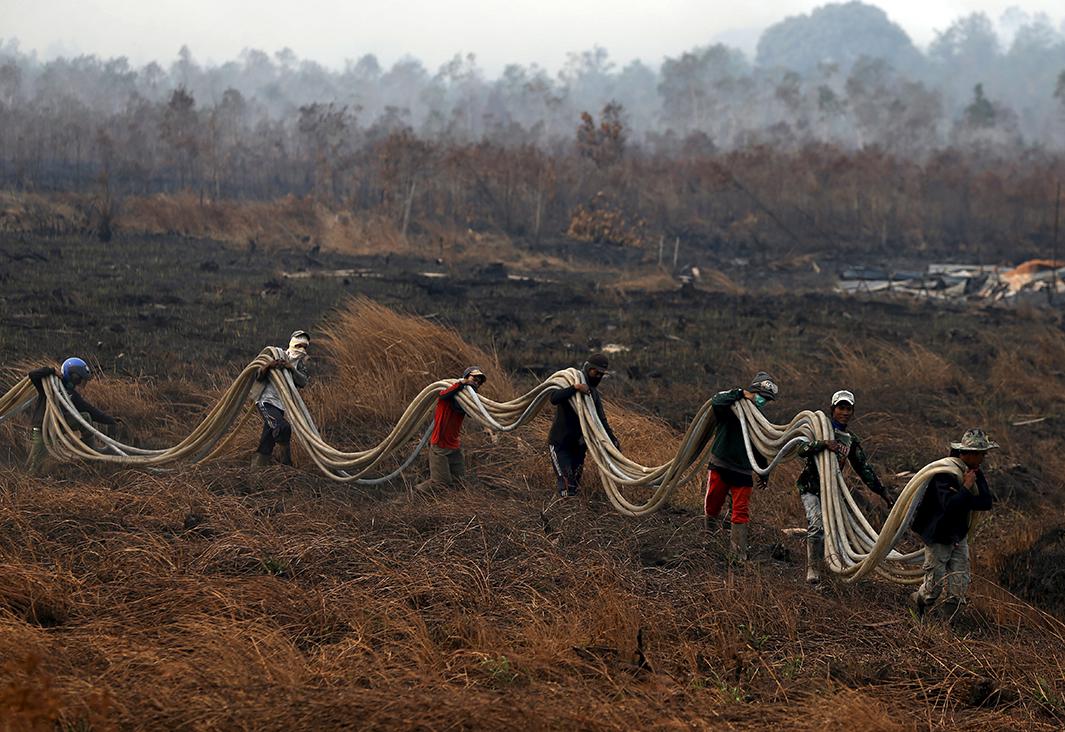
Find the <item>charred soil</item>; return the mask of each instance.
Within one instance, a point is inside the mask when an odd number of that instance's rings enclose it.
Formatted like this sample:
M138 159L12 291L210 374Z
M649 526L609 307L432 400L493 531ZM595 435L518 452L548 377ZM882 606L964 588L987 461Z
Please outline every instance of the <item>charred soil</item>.
M581 728L684 727L1059 729L1065 722L1060 577L1065 378L1065 335L1049 315L843 299L821 294L750 295L700 290L612 287L634 273L619 270L511 271L407 258L233 250L205 240L118 237L107 244L82 238L6 241L0 314L10 384L22 369L78 353L104 372L85 392L98 405L125 417L132 440L161 445L184 433L241 365L298 326L312 331L316 361L306 398L328 438L351 449L375 442L413 391L474 361L489 370L489 393L507 397L559 367L580 364L592 350L610 350L614 372L602 389L626 451L645 462L660 461L693 411L715 391L741 384L759 367L775 373L783 389L769 416L783 419L801 408L822 408L831 391L846 386L859 395L857 430L886 479L946 454L946 442L977 423L1003 444L988 472L1000 501L973 541L976 581L963 618L920 622L906 610L906 590L874 581L810 589L802 579L802 545L780 531L803 523L793 464L781 470L753 505L758 562L730 566L721 540L701 533L699 485L690 486L657 515L637 521L613 514L590 478L584 500L557 503L543 449L546 422L498 441L472 428L465 437L473 478L457 490L417 490L425 465L379 490L336 486L306 464L255 471L245 466L255 438L250 422L225 460L164 474L57 465L42 479L21 472L26 424L0 425L0 695L11 728ZM884 508L867 501L874 524Z

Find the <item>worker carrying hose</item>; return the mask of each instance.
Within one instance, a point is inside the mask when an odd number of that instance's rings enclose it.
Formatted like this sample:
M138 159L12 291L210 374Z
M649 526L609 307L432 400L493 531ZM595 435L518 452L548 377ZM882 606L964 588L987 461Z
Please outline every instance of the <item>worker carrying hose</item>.
M990 511L995 500L981 467L988 451L999 447L980 429L969 429L960 441L950 443L950 456L961 460L967 467L961 480L949 473L936 474L930 481L914 515L912 528L925 542L924 582L910 597L918 613L922 615L935 604L945 590L944 609L950 617L965 603L965 596L971 580L969 550L967 540L972 520L972 511Z
M748 399L760 410L778 395L778 387L774 379L765 372L758 372L748 387L719 392L710 400L717 425L712 445L704 506L704 525L708 530L715 525L726 496L731 496L732 505L731 514L730 546L734 557L746 562L748 553L749 504L751 491L756 481L762 486L765 482L756 475L750 463L739 418L732 412L732 405L742 399ZM766 466L763 457L755 454L762 467Z
M258 380L267 382L255 403L263 421L263 425L259 444L251 465L259 467L270 465L275 444L281 447L280 462L285 465L292 465L291 446L291 427L285 416L285 408L280 396L273 383L268 380L269 370L276 368L282 368L288 370L296 387L302 389L309 381L307 369L307 351L310 341L308 333L302 330L296 330L291 334L289 344L284 358L276 359L259 370Z
M77 391L78 387L88 382L92 376L91 370L84 360L75 356L65 360L61 367L61 381L63 388L74 406L86 421L95 422L106 425L114 425L122 421L111 416L93 406ZM48 377L57 375L55 369L49 366L37 369L27 374L38 394L32 415L32 429L30 441L30 449L26 469L30 475L39 475L42 471L47 450L44 442L42 428L47 403L43 382ZM88 447L93 447L92 433L80 426L83 441Z
M606 418L598 388L603 378L608 372L608 360L605 354L597 353L589 357L582 367L585 382L555 391L550 396L550 402L556 406L556 412L549 434L549 452L553 469L556 477L558 494L562 498L578 496L580 489L580 481L587 452L587 446L581 429L579 417L570 401L577 392L590 396L597 414L607 434L616 448L620 449L620 443L614 434Z
M799 457L805 459L805 466L797 481L797 486L804 508L808 525L806 537L807 561L806 580L811 583L820 582L820 568L824 554L824 528L820 493L821 483L816 458L824 449L836 454L841 471L849 461L854 471L868 488L882 498L890 507L893 502L869 461L858 436L849 431L849 423L854 414L855 398L851 391L841 390L832 394L830 411L834 434L832 440L817 440L805 443L798 451Z
M465 467L460 435L465 413L456 398L463 389L468 388L478 390L486 381L486 374L477 366L470 366L464 370L462 377L453 384L439 393L437 405L434 414L434 424L430 439L429 461L430 475L430 482L447 486L453 486L456 480L461 480L465 474Z

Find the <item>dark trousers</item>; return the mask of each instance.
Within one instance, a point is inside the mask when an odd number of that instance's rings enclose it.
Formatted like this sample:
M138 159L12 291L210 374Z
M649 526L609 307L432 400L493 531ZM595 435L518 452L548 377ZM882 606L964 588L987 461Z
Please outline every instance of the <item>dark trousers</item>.
M463 455L461 449L457 448L452 449L431 445L429 453L430 478L432 482L448 486L453 486L457 480L463 479L465 475L465 468Z
M587 449L584 445L576 446L564 446L549 444L549 451L553 468L557 479L557 489L560 496L578 496Z
M288 445L291 439L291 427L285 418L284 410L280 409L273 405L264 403L257 405L263 420L263 427L257 452L267 456L271 456L275 444Z

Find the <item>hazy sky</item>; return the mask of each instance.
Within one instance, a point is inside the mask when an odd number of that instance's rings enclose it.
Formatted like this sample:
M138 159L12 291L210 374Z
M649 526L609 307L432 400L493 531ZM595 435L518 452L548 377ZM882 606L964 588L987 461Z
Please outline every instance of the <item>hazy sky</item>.
M169 65L183 43L188 45L198 61L216 63L234 59L249 46L272 52L288 46L300 57L335 67L366 53L374 53L385 66L408 53L433 70L456 53L475 53L482 68L495 76L507 62L537 63L555 72L565 61L567 52L604 46L619 65L637 57L656 66L663 58L719 39L751 52L760 29L787 16L805 12L825 3L796 0L767 0L762 3L727 3L705 0L381 0L128 0L0 0L0 38L17 38L23 51L35 50L43 58L89 52L104 57L126 55L137 66L153 59ZM876 3L922 47L960 15L983 10L994 22L1012 5L1031 13L1046 12L1057 28L1065 15L1063 0L986 1L980 0L882 0Z

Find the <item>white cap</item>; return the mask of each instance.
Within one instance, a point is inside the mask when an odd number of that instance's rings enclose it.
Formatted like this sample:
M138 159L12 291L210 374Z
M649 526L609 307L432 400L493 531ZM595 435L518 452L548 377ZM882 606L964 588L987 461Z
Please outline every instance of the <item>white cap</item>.
M841 390L833 393L831 400L831 406L835 407L839 402L847 402L853 406L855 403L855 399L853 393L847 390Z

